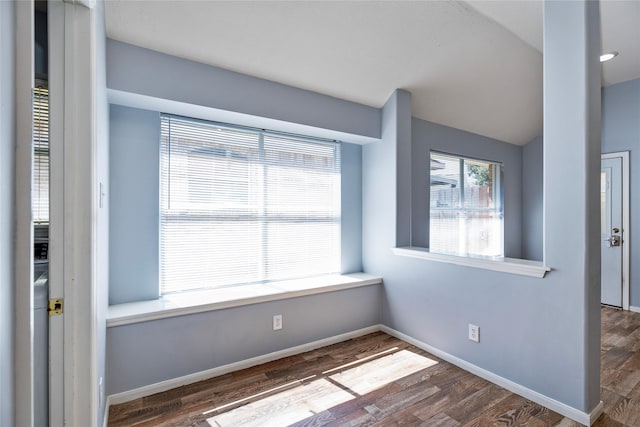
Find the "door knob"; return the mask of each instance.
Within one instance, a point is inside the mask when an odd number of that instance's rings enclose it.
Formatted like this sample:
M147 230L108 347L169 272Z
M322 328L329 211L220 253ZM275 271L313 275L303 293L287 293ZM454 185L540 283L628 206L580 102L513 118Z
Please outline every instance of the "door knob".
M621 241L620 236L614 235L613 235L606 239L607 243L608 241L608 246L611 247L616 247L621 245Z

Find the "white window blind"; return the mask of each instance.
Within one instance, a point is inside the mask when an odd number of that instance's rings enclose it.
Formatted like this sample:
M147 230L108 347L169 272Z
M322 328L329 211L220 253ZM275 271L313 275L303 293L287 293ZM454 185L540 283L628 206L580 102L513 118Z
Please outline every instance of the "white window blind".
M166 293L334 273L340 271L340 144L287 136L250 129L239 128L169 115L161 115L161 207L160 212L161 292Z
M45 224L49 222L49 120L48 89L45 87L35 87L33 97L33 118L34 122L33 131L34 159L33 169L32 208L33 221L37 224Z
M449 253L459 255L477 255L499 257L504 256L503 227L503 208L502 167L500 163L467 158L445 154L431 152L430 161L430 211L429 248L431 252Z

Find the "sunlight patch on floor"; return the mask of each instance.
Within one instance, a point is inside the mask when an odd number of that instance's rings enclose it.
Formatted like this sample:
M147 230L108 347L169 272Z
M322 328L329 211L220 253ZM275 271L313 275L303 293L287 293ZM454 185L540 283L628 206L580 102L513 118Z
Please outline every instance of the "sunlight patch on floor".
M388 353L391 353L398 350L398 347L395 347L388 349L375 354L364 357L334 368L324 371L322 374L327 375L333 372L341 371L348 367L362 364L368 360L378 358Z
M437 361L428 358L417 354L408 350L404 350L381 357L347 370L330 376L331 379L360 395L366 394L382 387L392 382L438 363Z
M255 402L247 404L233 410L207 419L208 424L215 427L238 426L248 427L252 426L261 427L266 425L283 426L292 424L324 411L354 398L352 394L331 383L326 379L319 379L309 383L300 385L294 388L277 393Z
M286 384L216 408L204 413L209 414L247 402L241 406L206 419L211 427L241 426L246 427L271 425L278 426L293 424L323 412L357 397L371 392L397 380L437 364L439 362L407 350L397 351L395 347L323 372L324 376L312 376Z

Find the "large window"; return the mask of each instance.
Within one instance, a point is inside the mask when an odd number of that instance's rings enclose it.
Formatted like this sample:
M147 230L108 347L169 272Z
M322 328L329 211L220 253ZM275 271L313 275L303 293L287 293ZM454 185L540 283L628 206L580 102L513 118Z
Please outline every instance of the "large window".
M161 188L160 229L161 292L165 293L311 276L340 271L340 193L341 177L340 144L223 125L163 114L161 121Z
M477 255L499 257L504 255L503 232L503 210L502 167L501 163L465 158L431 151L430 162L430 220L429 239L430 251L463 255Z

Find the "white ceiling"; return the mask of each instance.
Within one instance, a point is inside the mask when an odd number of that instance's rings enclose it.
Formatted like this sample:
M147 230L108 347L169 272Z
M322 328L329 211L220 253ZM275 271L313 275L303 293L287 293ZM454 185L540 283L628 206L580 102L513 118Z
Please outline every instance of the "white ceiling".
M109 0L106 4L107 33L111 38L189 59L380 108L397 87L412 92L413 113L416 117L516 144L525 144L542 132L542 10L540 1L344 1L149 1ZM605 65L605 81L610 84L640 76L640 1L606 1L602 8L604 50L620 50L620 56Z
M614 60L605 64L603 68L603 85L610 85L640 77L640 0L601 0L602 52L618 51L620 55ZM467 2L476 10L497 22L509 30L539 51L543 52L542 15L542 1L524 0L500 1L474 0Z

